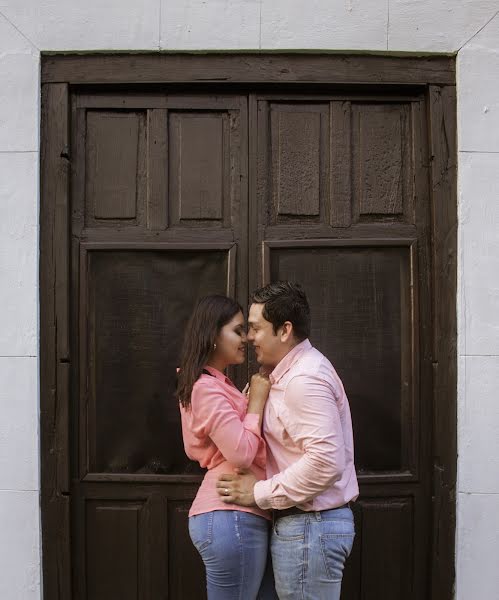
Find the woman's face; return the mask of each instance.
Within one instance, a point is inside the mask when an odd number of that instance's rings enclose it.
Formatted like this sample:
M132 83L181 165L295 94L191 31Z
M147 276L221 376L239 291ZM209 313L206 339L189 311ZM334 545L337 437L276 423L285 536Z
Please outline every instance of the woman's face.
M213 359L220 363L231 364L239 364L243 363L245 359L246 341L246 335L244 318L241 311L233 317L231 321L222 328L216 340L216 348L213 354Z

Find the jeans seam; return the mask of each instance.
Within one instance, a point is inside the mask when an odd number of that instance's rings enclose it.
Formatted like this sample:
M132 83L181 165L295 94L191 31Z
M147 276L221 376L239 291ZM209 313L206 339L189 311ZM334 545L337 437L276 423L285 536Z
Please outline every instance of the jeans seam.
M239 570L240 574L239 591L239 600L243 600L241 595L243 591L244 585L245 574L244 569L244 554L243 541L241 538L241 531L239 515L239 511L234 511L234 520L236 536L238 540L239 544L239 555L240 561Z
M301 590L301 594L302 600L306 599L305 598L305 589L306 581L308 570L308 546L310 535L310 521L309 517L306 517L304 525L303 548L303 562L302 573Z
M342 580L335 580L332 575L329 566L326 555L325 548L324 540L322 535L319 535L319 541L320 549L324 565L327 578L333 583L336 583Z
M213 539L213 525L214 515L212 510L209 514L208 521L208 540L210 544L212 543Z
M206 538L203 542L198 545L194 544L194 540L192 540L194 545L199 553L200 554L212 543L213 539L213 511L206 513L207 517ZM197 515L190 518L196 518L196 516L204 516L202 515Z
M324 564L326 574L329 580L333 583L337 583L342 582L343 576L343 571L346 561L349 556L351 551L347 554L343 563L342 571L340 579L335 579L332 574L328 561L326 554L325 539L331 539L334 537L340 537L338 538L349 537L355 540L355 533L348 534L319 534L319 544Z

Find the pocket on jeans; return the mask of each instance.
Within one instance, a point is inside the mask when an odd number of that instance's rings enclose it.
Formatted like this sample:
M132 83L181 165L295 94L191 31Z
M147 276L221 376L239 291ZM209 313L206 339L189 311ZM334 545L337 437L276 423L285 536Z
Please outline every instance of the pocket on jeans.
M190 537L193 544L199 553L200 553L213 542L213 512L205 513L189 517L189 525L188 523Z
M289 517L283 517L276 521L273 529L275 537L279 540L284 541L292 541L303 540L304 538L305 521L303 518Z
M329 534L324 534L320 535L320 541L321 551L324 561L325 568L327 576L331 581L341 581L345 562L352 550L355 534L346 534L348 533L338 534L333 533Z

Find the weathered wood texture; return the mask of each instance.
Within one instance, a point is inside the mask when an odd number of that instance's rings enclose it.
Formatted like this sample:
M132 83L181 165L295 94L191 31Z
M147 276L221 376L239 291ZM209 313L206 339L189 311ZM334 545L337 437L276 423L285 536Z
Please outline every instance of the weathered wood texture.
M73 593L75 598L163 598L202 597L204 585L200 560L187 535L187 512L203 471L184 455L178 407L174 398L175 376L185 325L196 300L204 294L219 293L237 297L244 306L247 298L247 120L246 97L172 96L159 107L149 107L149 95L135 96L134 106L123 108L120 98L74 94L72 105L73 184L72 228L74 248L72 268L73 341L76 360L73 371L74 424L72 497L76 503L72 516ZM241 368L232 375L243 386L246 375Z
M44 55L42 61L42 82L57 82L64 81L81 84L96 83L217 83L340 83L355 84L361 83L380 84L455 84L455 62L453 57L444 56L420 57L367 56L334 54L235 54L181 54L125 55L104 53L97 55Z
M433 479L434 501L433 513L432 586L433 597L452 600L455 575L454 553L456 514L457 426L457 325L456 302L457 278L457 197L456 89L451 86L439 87L430 85L428 96L430 124L431 177L433 218L432 225L433 276L434 280L433 307L434 320L433 329L434 404L433 409L434 426L433 433Z
M71 598L70 508L69 439L69 374L70 366L69 343L69 270L68 255L69 233L69 107L68 85L64 84L51 84L42 87L42 132L40 238L40 338L41 350L40 367L40 383L41 405L40 416L41 438L41 488L43 583L44 596L48 598Z
M387 481L416 481L419 463L415 451L415 442L423 434L413 416L419 412L418 375L414 371L419 362L418 350L414 340L420 326L419 317L413 319L420 290L416 268L417 246L415 239L388 239L347 240L328 239L303 241L297 240L265 241L264 258L264 282L279 278L300 281L307 291L312 308L312 324L311 339L332 361L342 378L348 392L356 432L356 468L363 482L380 482L380 475Z
M401 101L380 97L375 100L354 98L340 104L335 98L310 101L306 96L287 99L257 97L255 102L256 146L254 194L249 201L257 206L256 220L252 222L254 245L250 248L260 260L250 263L250 279L261 283L281 279L300 280L310 297L312 309L312 342L331 358L348 390L356 436L356 464L361 483L361 497L378 496L375 504L359 504L358 517L362 562L348 564L344 598L355 597L355 585L349 569L355 569L361 580L360 595L366 598L390 597L418 599L430 595L428 553L432 527L431 505L432 489L431 465L432 397L432 306L431 217L426 99L423 93ZM291 182L296 173L301 173L300 184L289 185L288 200L295 194L302 200L293 202L293 210L279 211L278 192L284 177ZM389 578L377 566L377 558L393 551L399 560L393 561ZM401 539L411 539L410 550L402 555L397 545ZM372 543L378 527L386 532L377 545ZM285 126L289 113L297 121L291 130ZM322 115L322 125L310 119L309 115ZM292 135L300 128L300 145ZM399 483L398 495L388 483Z

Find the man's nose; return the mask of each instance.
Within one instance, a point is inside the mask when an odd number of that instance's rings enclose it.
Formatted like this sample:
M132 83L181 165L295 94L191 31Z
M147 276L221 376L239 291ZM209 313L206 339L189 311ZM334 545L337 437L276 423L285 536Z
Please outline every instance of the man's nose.
M246 335L246 338L248 342L252 342L254 339L254 337L250 330L248 331Z

